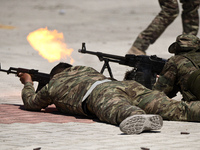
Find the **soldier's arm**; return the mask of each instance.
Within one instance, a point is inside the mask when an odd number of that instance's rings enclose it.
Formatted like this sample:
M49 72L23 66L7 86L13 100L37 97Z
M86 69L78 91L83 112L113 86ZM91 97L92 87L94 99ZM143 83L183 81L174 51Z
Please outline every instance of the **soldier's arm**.
M168 61L165 65L160 75L159 76L159 77L153 88L153 90L157 90L162 91L167 95L171 97L177 96L176 95L178 91L175 84L176 81L177 69L176 65L174 64L172 60L168 60Z
M29 110L33 110L37 111L41 110L41 109L46 107L52 103L51 99L49 98L48 91L48 85L44 86L41 90L36 93L34 88L32 80L30 75L26 73L22 73L24 74L19 74L20 80L24 86L24 88L22 90L22 98L24 105L25 109Z

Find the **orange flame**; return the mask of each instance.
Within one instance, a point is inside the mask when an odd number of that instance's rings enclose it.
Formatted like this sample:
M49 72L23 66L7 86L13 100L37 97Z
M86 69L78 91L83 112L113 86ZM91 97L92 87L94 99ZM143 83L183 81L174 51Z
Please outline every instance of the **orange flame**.
M70 59L70 63L73 64L74 61L71 56L73 49L69 49L67 48L67 44L64 43L64 38L63 33L58 33L57 30L49 31L46 26L46 28L41 28L37 30L30 33L29 34L27 37L27 39L31 46L37 51L38 51L41 56L46 59L50 62L58 61L64 58L66 59L67 55Z

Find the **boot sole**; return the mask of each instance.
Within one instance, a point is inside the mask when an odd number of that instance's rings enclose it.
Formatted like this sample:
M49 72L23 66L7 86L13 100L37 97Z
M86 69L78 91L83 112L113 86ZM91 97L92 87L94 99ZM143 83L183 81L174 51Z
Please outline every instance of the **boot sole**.
M120 123L120 127L119 125L121 131L127 134L138 134L144 131L157 130L161 129L161 128L163 124L163 120L161 116L157 115L135 115L127 118Z

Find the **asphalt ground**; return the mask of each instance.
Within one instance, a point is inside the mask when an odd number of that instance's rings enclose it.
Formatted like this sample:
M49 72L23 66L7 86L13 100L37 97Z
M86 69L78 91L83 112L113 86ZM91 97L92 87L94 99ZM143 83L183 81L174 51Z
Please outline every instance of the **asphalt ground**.
M100 0L87 0L83 1L79 0L56 0L37 0L33 1L29 0L19 0L15 1L9 0L0 0L0 58L1 68L6 69L10 67L34 69L38 69L40 72L49 73L52 67L56 65L58 61L50 63L36 52L28 42L26 38L29 33L38 29L48 27L49 30L56 30L63 33L66 42L69 48L73 48L72 57L75 61L73 65L84 65L93 67L100 71L103 63L99 61L97 57L78 53L78 51L81 47L82 42L86 42L86 49L93 51L97 51L117 55L124 56L137 36L153 19L160 9L157 1L135 0ZM193 122L164 121L163 128L158 131L145 132L138 135L125 135L115 126L78 116L68 116L60 114L53 105L39 112L27 111L23 109L23 104L21 98L21 90L23 86L15 75L0 72L0 150L34 150L32 149L50 150L83 149L88 150L112 149L157 150L178 150L176 149L196 150L200 149L199 143L200 137L200 124ZM148 48L147 55L155 55L167 59L172 55L167 52L168 47L182 31L180 14L177 19L173 22L156 42ZM110 63L115 78L119 80L123 80L124 72L132 68L114 63ZM59 61L71 62L69 58L66 58ZM179 95L173 99L180 100L181 96ZM108 71L103 72L108 76Z

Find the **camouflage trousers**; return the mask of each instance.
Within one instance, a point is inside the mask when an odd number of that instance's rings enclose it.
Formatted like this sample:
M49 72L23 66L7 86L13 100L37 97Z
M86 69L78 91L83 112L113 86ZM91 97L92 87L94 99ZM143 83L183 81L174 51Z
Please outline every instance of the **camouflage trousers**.
M99 85L95 88L86 101L89 111L103 122L106 122L111 124L118 125L126 118L133 115L140 114L158 114L163 117L163 119L169 120L186 121L200 121L200 101L197 101L189 103L170 99L163 93L157 91L153 91L144 87L144 86L134 81L115 81L113 82L107 82Z
M165 30L175 19L178 15L179 14L179 10L178 1L176 0L158 0L161 8L161 10L159 13L145 30L140 33L132 45L142 51L145 51L149 46L149 45L154 43ZM200 0L179 0L182 4L182 17L183 33L197 35L199 28L199 16L198 11L200 3Z

